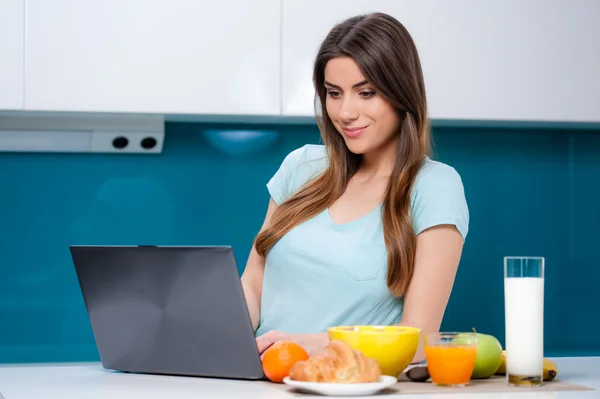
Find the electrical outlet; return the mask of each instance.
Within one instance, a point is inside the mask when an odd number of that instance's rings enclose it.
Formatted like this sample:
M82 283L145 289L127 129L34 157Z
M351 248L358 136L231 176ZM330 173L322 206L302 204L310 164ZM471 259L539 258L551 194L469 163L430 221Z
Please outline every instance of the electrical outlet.
M116 153L139 153L156 154L162 152L164 137L164 133L154 132L127 132L103 131L94 131L92 135L91 148L91 152Z

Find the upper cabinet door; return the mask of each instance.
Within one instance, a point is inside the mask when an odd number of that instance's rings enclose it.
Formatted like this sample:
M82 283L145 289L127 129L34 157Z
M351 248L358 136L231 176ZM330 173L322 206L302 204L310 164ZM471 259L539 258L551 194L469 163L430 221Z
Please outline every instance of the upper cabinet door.
M25 0L0 0L0 109L7 110L21 110L24 106L23 98L24 82L24 12Z
M279 0L234 1L194 0L149 1L144 0L27 0L26 87L26 109L33 110L131 112L145 112L175 114L207 114L280 115L280 48L281 6Z
M582 121L600 121L600 23L600 2L596 0L496 0L492 1L468 0L443 1L427 0L347 0L340 2L313 0L283 0L282 113L291 116L313 116L312 66L319 46L334 25L348 17L367 12L379 11L391 14L406 26L415 41L421 58L427 91L430 117L434 119L483 120Z

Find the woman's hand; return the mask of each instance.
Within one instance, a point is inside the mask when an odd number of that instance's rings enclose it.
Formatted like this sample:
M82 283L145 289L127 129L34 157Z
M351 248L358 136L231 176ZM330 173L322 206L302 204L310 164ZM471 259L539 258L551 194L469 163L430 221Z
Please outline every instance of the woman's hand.
M308 334L298 334L286 333L272 330L256 338L258 350L262 358L263 353L273 344L278 341L292 341L303 347L307 352L310 357L319 351L323 350L329 341L328 335L326 332L322 333Z

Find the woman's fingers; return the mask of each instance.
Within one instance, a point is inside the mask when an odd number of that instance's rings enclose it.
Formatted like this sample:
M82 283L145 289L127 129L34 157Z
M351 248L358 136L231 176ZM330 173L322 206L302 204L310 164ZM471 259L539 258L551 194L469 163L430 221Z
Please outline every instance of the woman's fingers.
M282 339L284 334L274 330L272 330L256 338L256 342L259 354L263 354L267 349L277 341Z

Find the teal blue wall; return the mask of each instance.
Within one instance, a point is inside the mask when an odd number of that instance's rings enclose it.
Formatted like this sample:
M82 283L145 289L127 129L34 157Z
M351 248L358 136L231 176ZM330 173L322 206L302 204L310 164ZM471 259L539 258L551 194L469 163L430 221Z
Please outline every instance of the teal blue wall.
M134 156L83 154L0 154L0 224L0 362L61 361L98 360L97 352L68 250L68 244L232 244L242 270L253 238L261 224L268 200L265 184L288 152L306 143L320 142L316 126L268 126L279 131L268 148L246 155L226 155L209 143L201 130L207 126L190 124L167 124L165 151L159 156ZM493 334L503 342L503 255L541 255L546 257L546 354L551 355L600 355L600 325L599 314L600 262L598 255L600 215L600 131L565 131L452 127L435 129L438 158L453 165L462 175L471 212L471 228L443 328L447 330L476 330Z

